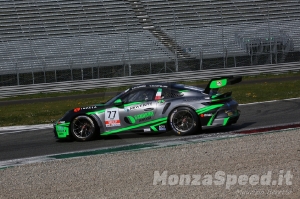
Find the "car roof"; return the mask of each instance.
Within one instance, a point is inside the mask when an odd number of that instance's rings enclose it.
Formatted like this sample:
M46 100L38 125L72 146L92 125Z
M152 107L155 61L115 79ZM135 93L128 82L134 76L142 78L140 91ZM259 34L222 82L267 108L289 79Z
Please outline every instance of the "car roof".
M152 82L143 84L136 85L131 87L131 89L146 87L161 87L170 88L181 89L185 87L185 85L174 82Z

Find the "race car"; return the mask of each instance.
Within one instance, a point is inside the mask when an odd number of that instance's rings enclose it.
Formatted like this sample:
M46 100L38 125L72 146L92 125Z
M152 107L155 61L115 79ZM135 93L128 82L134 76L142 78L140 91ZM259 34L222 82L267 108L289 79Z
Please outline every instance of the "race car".
M227 92L223 94L218 93L218 89L227 85L242 82L242 77L237 77L232 76L215 78L210 80L206 88L202 88L175 83L150 83L134 86L117 95L103 104L98 104L85 107L81 107L75 108L69 111L60 119L54 123L54 133L56 138L61 139L74 139L78 141L86 141L94 139L99 136L103 136L127 132L135 132L156 134L171 131L178 135L187 135L195 133L200 133L203 129L230 125L238 121L240 114L238 107L238 103L231 98L232 92Z

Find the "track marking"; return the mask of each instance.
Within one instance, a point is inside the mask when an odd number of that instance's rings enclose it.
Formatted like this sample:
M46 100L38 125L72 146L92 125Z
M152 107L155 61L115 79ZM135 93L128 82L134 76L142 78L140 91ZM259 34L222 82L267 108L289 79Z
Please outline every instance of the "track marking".
M73 152L59 154L55 154L43 156L38 156L34 157L17 159L4 161L0 161L0 170L12 167L17 166L34 163L52 161L62 159L74 158L78 158L86 156L91 156L104 154L108 154L122 152L127 152L144 150L162 148L169 147L178 146L186 144L193 144L197 143L228 139L250 136L255 135L259 135L273 133L280 133L291 130L300 129L300 123L294 123L285 125L264 127L257 129L251 129L245 130L235 131L224 133L220 133L201 135L197 135L186 137L172 138L167 140L138 143L111 147L88 150Z
M40 130L53 128L53 124L40 124L38 125L30 125L14 126L4 127L0 127L0 135L7 134L19 133L28 131L29 130Z
M37 125L28 125L16 126L0 127L0 135L8 134L19 133L25 132L29 130L40 130L53 128L53 124L41 124ZM300 98L289 98L291 99L276 100L260 102L256 102L244 104L239 104L239 106L255 105L256 104L271 103L281 101L285 101L300 100Z
M257 104L270 103L282 101L289 101L296 100L300 100L300 98L291 98L289 99L275 100L260 102L256 102L244 104L239 104L239 106L253 105Z

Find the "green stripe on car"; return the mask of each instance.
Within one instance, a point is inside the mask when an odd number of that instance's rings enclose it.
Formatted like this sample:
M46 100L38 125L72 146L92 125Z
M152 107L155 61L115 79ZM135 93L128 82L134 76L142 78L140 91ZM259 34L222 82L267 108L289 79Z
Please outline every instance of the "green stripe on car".
M167 121L167 117L163 117L165 118L161 118L146 122L139 124L133 125L129 127L126 127L114 130L108 131L107 131L100 135L110 135L116 133L122 132L123 131L127 131L137 128L149 125L153 125L153 126L164 121L165 122Z

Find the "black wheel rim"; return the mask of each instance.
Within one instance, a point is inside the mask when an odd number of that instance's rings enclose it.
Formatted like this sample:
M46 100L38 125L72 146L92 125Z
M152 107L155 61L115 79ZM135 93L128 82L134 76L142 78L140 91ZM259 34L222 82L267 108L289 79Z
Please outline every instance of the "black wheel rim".
M90 118L88 118L84 116L80 117L78 117L73 121L72 126L73 124L72 129L73 133L77 138L84 139L88 137L92 134L93 134L94 130L94 126Z
M194 121L193 116L189 111L183 110L175 113L172 119L173 127L174 127L176 131L182 132L186 132L190 131L193 127L194 125Z

